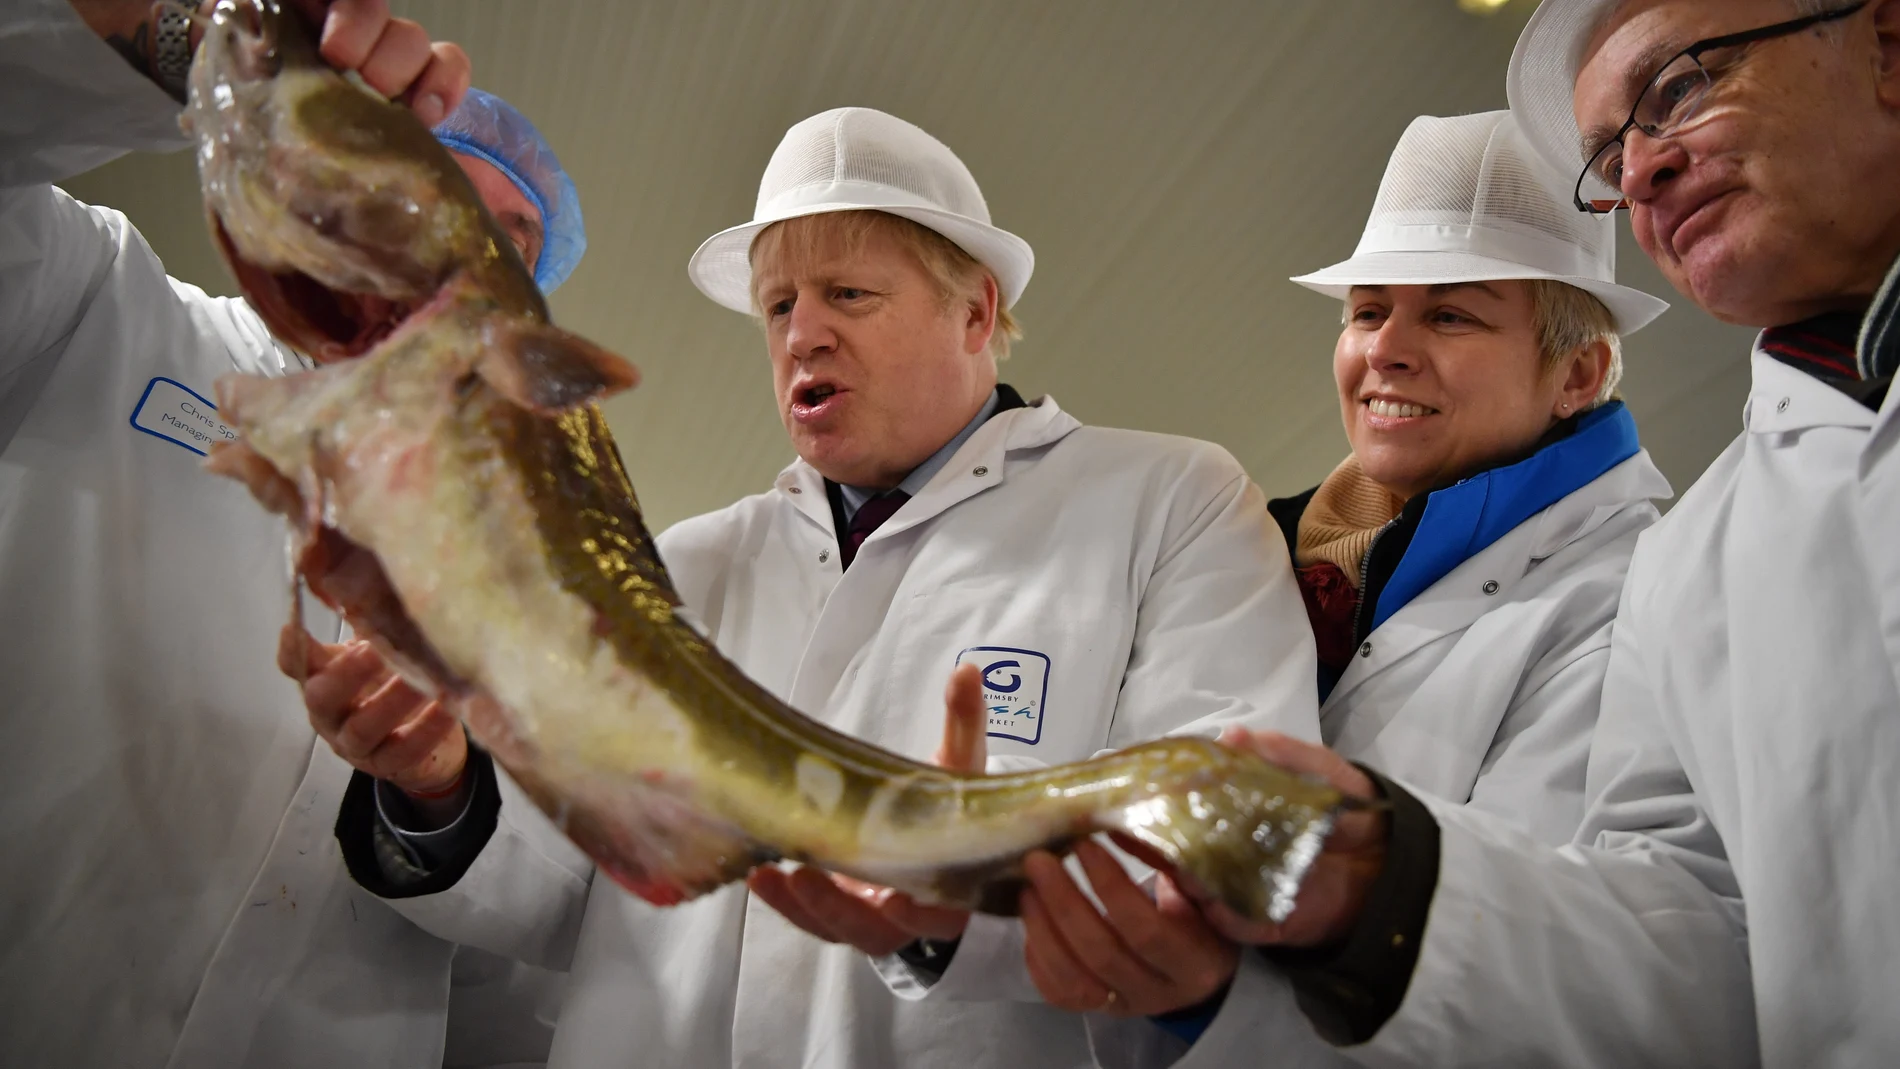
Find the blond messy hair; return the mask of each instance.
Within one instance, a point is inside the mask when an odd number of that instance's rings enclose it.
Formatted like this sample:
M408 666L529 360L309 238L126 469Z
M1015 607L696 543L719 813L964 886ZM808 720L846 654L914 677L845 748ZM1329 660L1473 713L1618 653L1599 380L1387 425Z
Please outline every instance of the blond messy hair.
M995 279L994 273L945 236L911 220L876 210L850 210L797 217L772 224L754 236L748 259L756 265L762 251L783 259L794 273L806 272L831 259L856 257L873 237L886 237L913 256L933 282L946 313L959 302L978 299L984 278ZM1009 358L1012 341L1024 336L1016 319L1002 301L999 286L998 316L987 349L998 362ZM762 314L755 283L752 297L755 314Z
M1569 283L1546 279L1526 279L1532 301L1533 317L1544 373L1551 373L1581 349L1598 341L1606 343L1612 357L1600 388L1589 409L1619 398L1618 390L1623 373L1622 350L1614 316L1598 297Z

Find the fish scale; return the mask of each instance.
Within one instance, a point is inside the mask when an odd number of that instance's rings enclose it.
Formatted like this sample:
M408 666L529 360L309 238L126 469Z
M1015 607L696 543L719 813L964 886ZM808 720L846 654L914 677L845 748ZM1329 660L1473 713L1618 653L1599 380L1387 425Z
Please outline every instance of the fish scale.
M772 859L789 858L903 890L926 902L1013 914L1025 855L1105 831L1123 835L1183 873L1185 886L1250 918L1281 920L1343 801L1334 790L1203 739L1167 738L1085 762L990 777L913 762L807 718L746 677L685 620L597 401L638 378L623 360L551 325L531 276L452 160L407 109L372 98L321 64L302 18L273 0L220 0L192 73L188 125L196 136L210 227L247 295L277 335L315 358L317 370L276 380L233 376L218 383L219 411L240 437L207 461L290 519L310 585L416 685L440 696L543 810L618 883L663 906L703 894Z

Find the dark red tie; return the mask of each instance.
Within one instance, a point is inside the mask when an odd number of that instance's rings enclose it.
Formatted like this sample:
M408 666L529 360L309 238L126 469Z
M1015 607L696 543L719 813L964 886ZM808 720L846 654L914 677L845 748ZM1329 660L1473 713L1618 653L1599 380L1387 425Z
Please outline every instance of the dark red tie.
M894 490L873 497L864 502L853 516L848 526L846 537L840 548L842 567L848 569L865 540L880 526L896 513L910 496L902 491Z

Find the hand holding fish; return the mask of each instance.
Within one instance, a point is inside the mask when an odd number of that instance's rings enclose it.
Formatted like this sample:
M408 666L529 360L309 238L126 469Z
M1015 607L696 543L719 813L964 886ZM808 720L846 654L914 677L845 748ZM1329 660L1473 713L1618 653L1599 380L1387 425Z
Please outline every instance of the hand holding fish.
M432 42L426 30L413 20L392 17L385 0L290 0L291 4L320 29L319 54L337 70L358 72L365 82L384 96L404 102L428 126L440 122L459 104L470 83L470 62L462 48L450 42ZM70 0L79 16L142 73L153 77L160 64L161 18L189 5L138 0ZM214 0L204 0L189 33L189 48L197 49Z
M1301 885L1292 913L1282 922L1246 919L1210 896L1196 895L1210 923L1228 937L1242 943L1296 947L1318 946L1343 940L1356 924L1371 888L1383 867L1389 831L1388 811L1378 802L1379 792L1365 773L1332 750L1273 732L1253 732L1231 727L1219 738L1223 744L1252 754L1280 768L1326 783L1349 801L1373 803L1343 810Z
M968 922L969 911L922 905L902 892L805 867L790 872L764 865L748 877L748 888L794 924L823 940L850 945L873 957L884 957L919 939L946 941L960 937ZM980 675L975 665L963 665L953 673L946 687L946 717L943 741L934 761L939 767L981 773L988 759Z
M464 51L454 43L432 41L426 29L412 20L392 17L386 0L293 0L293 5L320 27L319 55L338 70L357 71L366 83L388 98L406 103L426 125L434 126L458 106L470 83L470 62Z
M1040 993L1049 1004L1076 1012L1103 1012L1126 1017L1164 1014L1206 1003L1227 988L1238 965L1239 948L1213 928L1195 905L1165 873L1157 873L1154 897L1150 898L1108 850L1091 840L1077 844L1074 852L1102 909L1098 911L1054 856L1040 851L1030 855L1023 865L1031 885L1021 902L1027 968Z
M294 624L287 626L280 639L279 668L293 679L299 679L312 726L340 758L372 777L389 782L415 799L460 802L452 789L460 783L468 755L466 736L454 714L401 679L367 641L332 645L319 642Z

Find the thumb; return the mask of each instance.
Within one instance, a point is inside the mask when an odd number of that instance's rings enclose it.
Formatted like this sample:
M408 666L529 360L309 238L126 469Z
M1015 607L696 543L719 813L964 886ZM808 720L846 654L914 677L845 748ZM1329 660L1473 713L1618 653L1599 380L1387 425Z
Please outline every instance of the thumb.
M1284 769L1325 783L1348 797L1368 801L1378 798L1377 790L1369 777L1335 751L1320 745L1306 742L1272 731L1251 732L1237 727L1228 727L1218 739L1222 744L1254 755Z
M305 683L310 676L321 671L331 663L343 647L326 645L309 634L300 623L293 622L286 625L280 633L277 657L278 666L281 672L299 684Z
M946 716L943 742L935 757L935 763L944 768L968 772L983 772L987 762L987 743L980 671L973 663L957 666L951 675L945 691Z

